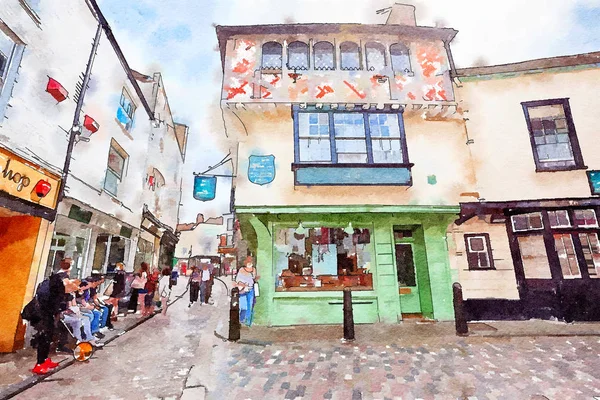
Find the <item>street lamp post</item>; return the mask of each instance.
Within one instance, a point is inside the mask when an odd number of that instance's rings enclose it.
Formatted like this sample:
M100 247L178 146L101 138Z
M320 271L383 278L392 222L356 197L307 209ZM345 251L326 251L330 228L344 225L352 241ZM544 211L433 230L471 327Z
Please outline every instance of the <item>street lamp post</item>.
M58 204L63 200L72 157L73 150L76 143L80 138L81 133L80 116L86 92L91 75L92 68L100 41L102 30L102 24L99 23L97 29L91 51L88 61L75 111L72 125L69 131L69 138L62 175L61 183L57 201Z

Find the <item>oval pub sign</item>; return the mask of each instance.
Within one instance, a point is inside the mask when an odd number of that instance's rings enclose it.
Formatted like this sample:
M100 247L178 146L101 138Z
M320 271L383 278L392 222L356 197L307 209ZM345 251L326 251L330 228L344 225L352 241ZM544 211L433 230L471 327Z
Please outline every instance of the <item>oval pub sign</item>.
M249 158L248 174L248 178L250 182L260 185L264 185L272 182L275 178L275 155L260 156L252 155Z

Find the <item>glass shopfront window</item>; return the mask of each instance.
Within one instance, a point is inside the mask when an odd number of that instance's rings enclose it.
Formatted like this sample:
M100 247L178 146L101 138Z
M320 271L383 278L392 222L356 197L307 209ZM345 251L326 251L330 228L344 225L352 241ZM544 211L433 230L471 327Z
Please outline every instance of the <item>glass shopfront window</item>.
M276 230L274 258L276 263L277 291L332 291L341 290L345 287L351 287L357 290L373 290L373 279L371 269L372 261L372 254L370 233L369 229L356 229L329 227L319 228L284 228Z

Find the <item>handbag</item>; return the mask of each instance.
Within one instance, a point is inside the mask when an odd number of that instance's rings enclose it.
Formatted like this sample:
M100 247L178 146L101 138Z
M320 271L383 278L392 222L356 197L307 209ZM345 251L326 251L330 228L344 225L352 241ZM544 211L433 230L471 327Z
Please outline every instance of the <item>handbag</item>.
M139 276L135 276L135 277L131 284L131 287L135 289L144 289L145 285L146 285L147 279Z

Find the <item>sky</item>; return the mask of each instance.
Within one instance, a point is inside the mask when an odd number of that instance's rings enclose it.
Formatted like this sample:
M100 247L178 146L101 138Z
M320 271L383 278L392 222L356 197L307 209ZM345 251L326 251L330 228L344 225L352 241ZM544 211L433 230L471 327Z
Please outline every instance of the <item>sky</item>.
M202 172L219 162L228 152L219 142L224 136L224 129L218 107L222 77L215 25L239 25L293 23L384 23L386 16L376 15L376 10L391 6L394 0L100 0L99 3L117 38L131 67L146 74L161 72L175 120L191 127L184 172L184 182L180 223L193 222L199 212L208 217L216 217L229 212L230 178L218 178L216 200L203 203L192 198L193 172ZM416 0L402 2L416 5L417 25L450 27L460 31L451 45L457 67L500 64L544 57L600 51L600 0L511 0L495 1L469 0ZM215 172L226 175L229 171L226 166Z

